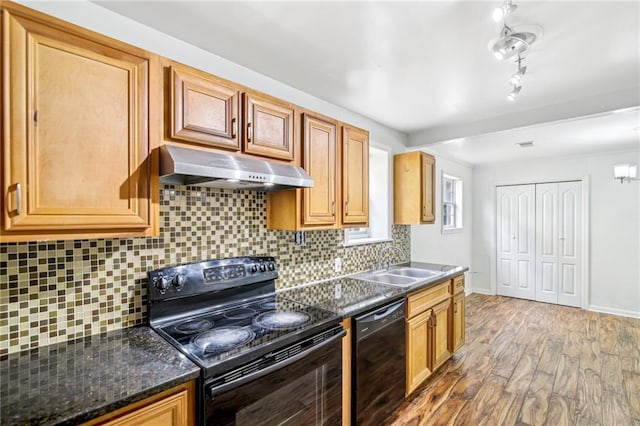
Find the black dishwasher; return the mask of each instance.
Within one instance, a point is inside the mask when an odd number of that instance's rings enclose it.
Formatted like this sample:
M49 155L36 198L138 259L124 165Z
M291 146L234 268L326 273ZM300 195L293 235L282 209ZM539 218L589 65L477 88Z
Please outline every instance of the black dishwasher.
M354 324L352 368L352 424L367 425L376 425L383 424L404 399L405 391L406 347L405 336L405 303L404 299L389 304L354 318Z

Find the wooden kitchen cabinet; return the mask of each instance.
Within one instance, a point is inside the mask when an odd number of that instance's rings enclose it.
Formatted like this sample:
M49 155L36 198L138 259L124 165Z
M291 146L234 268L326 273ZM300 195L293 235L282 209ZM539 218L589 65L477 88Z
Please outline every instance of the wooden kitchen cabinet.
M465 293L459 293L453 297L453 310L452 339L453 353L463 346L465 341Z
M305 111L301 113L302 132L302 167L314 180L314 188L308 188L267 193L267 229L296 230L331 229L346 227L361 227L368 226L369 182L369 140L367 131L334 120L316 113ZM338 129L341 130L341 142L338 141Z
M342 189L343 195L342 224L348 226L367 227L369 218L369 141L368 132L351 126L342 125Z
M412 392L451 356L450 332L451 306L450 279L412 293L407 296L407 312L406 337L407 341L406 380L406 394L408 395Z
M465 339L466 304L464 288L464 275L460 275L452 279L453 308L451 332L452 336L452 348L453 352L457 351L460 347L464 345Z
M452 314L451 309L452 303L450 298L449 298L433 307L432 312L433 341L432 352L432 365L434 371L452 356L452 346L450 343L450 319Z
M243 123L244 127L243 138L243 149L245 153L255 155L289 161L294 161L295 142L294 137L295 113L295 107L291 104L269 96L255 92L248 92L243 94Z
M407 358L406 363L406 395L408 395L427 379L432 374L432 344L433 340L432 321L433 314L432 310L429 310L407 320L406 329L406 354Z
M107 426L195 426L195 391L193 381L168 390L92 420L83 424L85 426L101 425Z
M336 189L337 153L337 123L320 117L304 113L303 118L303 167L314 180L314 187L302 189L303 197L303 225L336 225Z
M172 64L167 70L170 75L171 98L170 103L170 137L177 140L198 143L234 151L240 150L239 124L240 94L238 88L193 69Z
M394 224L426 224L435 222L435 157L420 151L413 151L394 156Z
M157 235L157 189L153 191L152 174L157 174L157 166L150 156L157 137L156 95L160 80L155 72L158 59L153 54L11 3L2 5L2 52L4 89L2 115L4 129L2 137L2 223L0 241L136 236Z

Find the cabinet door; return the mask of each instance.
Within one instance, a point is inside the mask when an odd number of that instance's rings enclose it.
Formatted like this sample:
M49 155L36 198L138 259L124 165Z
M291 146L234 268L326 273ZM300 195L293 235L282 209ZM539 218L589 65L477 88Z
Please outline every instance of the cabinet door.
M432 311L429 310L408 320L406 324L407 355L406 362L406 394L408 395L428 377L431 375L432 369L431 344L432 346Z
M452 329L453 341L453 352L457 351L465 342L465 293L459 293L454 297L453 302L453 320Z
M432 310L433 341L432 362L432 369L435 370L447 360L450 358L452 351L452 345L450 341L449 327L451 312L451 299L447 299L447 300L436 305Z
M186 390L177 394L170 396L151 404L138 409L128 414L108 422L103 425L108 426L188 426L188 418L189 398Z
M303 117L304 126L303 131L304 168L314 180L314 187L303 189L303 225L330 225L336 223L336 170L337 166L336 151L336 135L337 127L336 123L320 119L305 113Z
M244 93L244 123L245 127L243 148L245 153L273 158L292 161L294 157L294 107L290 104L268 97L252 93Z
M344 224L360 224L363 226L368 226L369 194L369 141L367 132L362 131L348 126L344 126L342 138L342 171L343 193L343 203L344 201L342 220Z
M4 230L35 236L54 233L61 235L90 230L116 230L142 235L151 225L151 203L148 120L149 70L152 56L135 48L126 49L122 44L99 38L89 38L48 25L5 9L3 13L3 58L5 89L3 96L4 148L3 156Z
M435 208L434 195L435 175L435 160L432 156L422 153L421 157L422 171L422 216L421 221L425 223L435 223Z
M175 67L171 67L171 107L172 111L171 120L171 138L235 150L240 150L238 132L239 96L239 91L207 79L188 70Z

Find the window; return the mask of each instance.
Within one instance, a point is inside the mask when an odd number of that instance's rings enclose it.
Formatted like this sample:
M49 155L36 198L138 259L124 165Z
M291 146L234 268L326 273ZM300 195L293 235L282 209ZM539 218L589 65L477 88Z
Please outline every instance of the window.
M389 200L390 186L389 171L390 153L386 150L370 146L369 149L369 228L355 228L345 229L345 237L344 244L349 245L364 244L391 240L390 225L390 209Z
M461 178L449 175L443 173L442 178L442 227L443 233L462 229L463 191Z

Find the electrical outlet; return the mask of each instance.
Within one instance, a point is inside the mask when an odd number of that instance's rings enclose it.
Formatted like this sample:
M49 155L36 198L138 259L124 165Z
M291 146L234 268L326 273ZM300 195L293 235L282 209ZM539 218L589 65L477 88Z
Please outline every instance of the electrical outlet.
M341 283L337 283L339 284L336 284L334 290L335 288L335 294L334 292L335 299L340 299L341 297L342 292Z
M334 268L334 272L337 272L335 273L341 272L342 268L342 260L340 257L336 257L338 258L335 258Z

